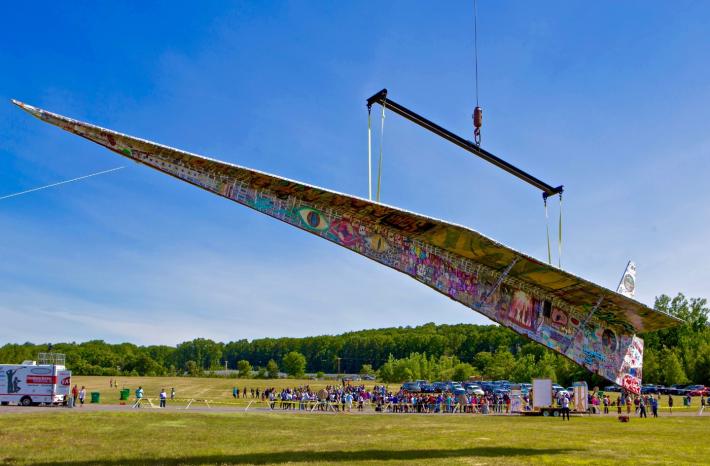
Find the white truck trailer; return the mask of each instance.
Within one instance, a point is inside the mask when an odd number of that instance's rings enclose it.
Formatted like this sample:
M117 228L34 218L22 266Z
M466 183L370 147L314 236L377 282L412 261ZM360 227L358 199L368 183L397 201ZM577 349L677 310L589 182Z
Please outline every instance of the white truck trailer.
M41 404L60 404L68 400L71 388L71 372L65 369L63 355L52 354L48 359L46 355L41 355L39 364L35 361L25 361L21 364L0 364L0 404L4 406L10 404L26 406Z

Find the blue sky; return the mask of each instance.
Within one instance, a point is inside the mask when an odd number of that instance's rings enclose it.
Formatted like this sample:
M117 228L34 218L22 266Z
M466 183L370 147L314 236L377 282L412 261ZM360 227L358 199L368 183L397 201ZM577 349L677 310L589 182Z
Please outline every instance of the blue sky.
M300 336L386 326L489 321L408 278L288 226L123 159L95 145L41 123L8 104L10 98L147 139L344 192L367 195L365 98L386 86L392 98L471 139L471 113L474 106L473 2L299 2L205 2L197 4L131 2L14 4L0 21L0 195L124 165L118 172L0 202L0 342L101 340L172 344L199 336L223 340L269 336ZM707 28L710 6L703 2L479 2L479 64L481 105L485 108L484 147L554 185L565 184L563 268L613 289L629 257L639 263L638 299L650 305L660 293L709 297L710 157L710 40ZM384 141L383 202L469 226L512 247L543 259L546 255L544 214L538 191L392 114L387 116Z

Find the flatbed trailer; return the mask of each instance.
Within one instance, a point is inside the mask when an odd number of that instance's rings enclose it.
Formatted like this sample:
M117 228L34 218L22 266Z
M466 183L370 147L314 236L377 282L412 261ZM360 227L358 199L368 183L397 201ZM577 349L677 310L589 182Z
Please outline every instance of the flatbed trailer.
M528 416L532 416L557 417L561 416L563 408L559 407L542 407L532 411L522 411L521 414ZM587 412L572 410L571 409L570 414L590 414Z

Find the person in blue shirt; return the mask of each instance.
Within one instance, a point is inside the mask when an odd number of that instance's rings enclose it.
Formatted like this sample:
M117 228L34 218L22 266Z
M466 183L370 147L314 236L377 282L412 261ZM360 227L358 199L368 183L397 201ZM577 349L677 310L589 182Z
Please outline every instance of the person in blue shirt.
M139 386L137 390L136 388L135 395L136 401L133 406L134 408L136 407L140 407L141 405L141 401L143 397L143 391L142 386Z

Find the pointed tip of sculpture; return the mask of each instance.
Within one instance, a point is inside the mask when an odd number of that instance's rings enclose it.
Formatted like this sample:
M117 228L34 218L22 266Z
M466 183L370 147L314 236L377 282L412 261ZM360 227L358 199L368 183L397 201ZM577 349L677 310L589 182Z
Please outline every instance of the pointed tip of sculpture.
M29 113L35 116L39 116L39 115L41 111L40 109L15 99L11 99L11 103L19 107Z

